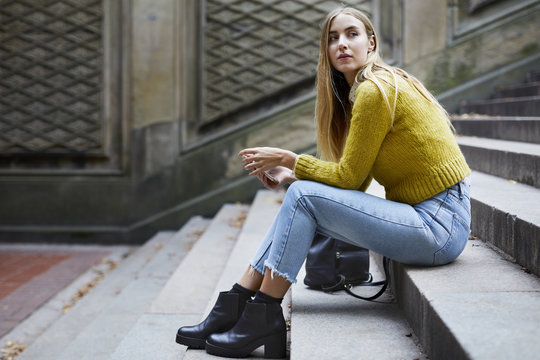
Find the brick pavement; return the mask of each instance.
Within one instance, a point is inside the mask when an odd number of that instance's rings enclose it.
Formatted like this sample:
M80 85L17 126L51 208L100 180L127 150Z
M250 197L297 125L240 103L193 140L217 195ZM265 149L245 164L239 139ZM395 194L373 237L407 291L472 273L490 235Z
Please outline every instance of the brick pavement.
M71 247L67 246L25 245L18 246L8 245L0 245L0 338L8 332L56 294L67 286L80 275L102 260L110 252L103 248L97 248L77 246Z

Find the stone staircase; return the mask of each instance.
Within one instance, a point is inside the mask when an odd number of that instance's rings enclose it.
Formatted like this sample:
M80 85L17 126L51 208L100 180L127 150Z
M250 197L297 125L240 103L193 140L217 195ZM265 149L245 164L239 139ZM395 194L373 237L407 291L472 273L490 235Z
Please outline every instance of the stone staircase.
M489 100L465 102L462 106L462 113L467 115L454 117L453 123L459 136L458 141L470 165L478 173L474 173L473 233L480 238L491 243L536 275L540 275L540 165L540 72L529 74L526 83L504 87L500 87L495 90L494 98Z
M23 339L30 346L16 358L20 360L39 359L53 360L86 359L210 359L214 357L201 350L189 350L175 343L175 333L179 326L197 323L212 307L219 291L230 287L246 269L248 261L257 248L281 203L284 193L260 190L251 205L225 204L213 219L193 218L177 232L160 232L125 260L105 279L35 339ZM356 300L344 294L330 295L306 289L302 284L303 273L298 282L286 295L283 306L285 317L289 323L294 322L288 338L295 344L290 350L291 358L344 358L344 346L362 357L382 359L409 358L425 358L411 330L390 293L384 295L381 302L371 303ZM2 340L21 341L13 334L23 334L33 327L33 318L40 318L39 310ZM341 343L328 338L315 342L311 339L328 333L343 334ZM372 271L377 279L381 275L374 257ZM261 348L251 358L262 358ZM295 311L295 318L291 320L291 308ZM313 347L317 342L326 346ZM390 349L388 343L398 344Z
M454 263L438 268L414 267L391 263L392 286L378 302L367 302L355 299L342 292L331 295L307 289L302 282L303 270L286 296L283 307L286 318L290 323L289 359L537 359L540 352L540 286L538 261L540 237L540 190L538 184L540 165L540 120L538 108L538 74L532 74L527 84L498 89L495 99L463 104L464 115L454 116L453 121L459 135L458 140L473 170L472 207L474 239L470 240L463 254ZM174 342L178 326L197 323L211 308L219 291L229 289L245 270L249 259L258 246L280 205L284 193L260 190L251 205L225 204L212 220L195 216L178 231L158 233L119 265L114 271L38 337L25 340L29 346L17 360L52 359L67 360L78 359L217 359L203 351L187 349ZM20 341L12 335L31 332L33 318L40 318L39 311L1 340ZM503 101L529 108L531 112L501 113ZM376 280L382 278L379 255L371 254L371 270ZM384 190L376 183L367 192L384 197ZM261 358L263 352L258 350L251 358Z

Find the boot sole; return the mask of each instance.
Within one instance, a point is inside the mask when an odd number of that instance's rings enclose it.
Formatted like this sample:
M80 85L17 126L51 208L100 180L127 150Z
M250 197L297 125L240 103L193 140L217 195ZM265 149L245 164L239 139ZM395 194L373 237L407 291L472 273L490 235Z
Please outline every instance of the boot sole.
M202 339L192 338L187 337L177 334L176 339L176 343L187 346L191 348L198 349L204 349L206 344L206 339Z
M254 341L242 348L238 349L232 349L226 348L206 342L206 352L212 355L234 358L246 358L256 349L264 345L264 358L277 358L282 359L286 357L286 344L287 334L285 333L276 334L261 338Z

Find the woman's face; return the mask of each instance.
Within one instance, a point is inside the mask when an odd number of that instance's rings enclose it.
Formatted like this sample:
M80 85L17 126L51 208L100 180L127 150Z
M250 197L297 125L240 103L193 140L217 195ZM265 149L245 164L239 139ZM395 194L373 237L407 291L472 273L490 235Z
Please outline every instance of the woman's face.
M368 52L373 50L375 46L374 36L368 36L364 24L358 19L348 14L342 13L334 18L331 22L328 37L328 56L333 67L344 75L347 82L352 86L355 77L358 71L366 64L367 60Z

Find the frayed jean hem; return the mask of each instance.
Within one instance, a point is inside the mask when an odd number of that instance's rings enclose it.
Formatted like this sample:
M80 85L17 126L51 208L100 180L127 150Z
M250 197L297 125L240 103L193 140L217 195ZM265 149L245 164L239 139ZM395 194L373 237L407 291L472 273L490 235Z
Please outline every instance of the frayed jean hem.
M268 260L265 260L263 269L262 270L257 268L254 264L250 262L250 266L249 273L252 277L255 272L256 272L264 276L265 274L265 269L269 269L271 273L271 277L273 280L275 275L276 275L285 279L293 284L297 282L296 279L287 274L281 272L276 270L274 265L270 264Z
M257 269L255 265L252 263L250 263L249 266L250 266L249 273L250 276L253 276L255 272L259 273L260 275L264 276L264 269L262 270Z
M275 275L276 275L285 279L291 283L292 284L296 283L297 282L296 278L286 273L283 273L277 270L276 269L274 265L270 264L269 260L265 260L264 264L265 268L269 269L271 272L271 277L273 280Z

